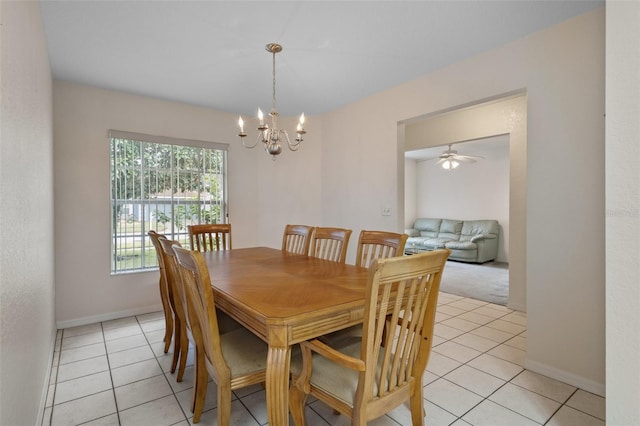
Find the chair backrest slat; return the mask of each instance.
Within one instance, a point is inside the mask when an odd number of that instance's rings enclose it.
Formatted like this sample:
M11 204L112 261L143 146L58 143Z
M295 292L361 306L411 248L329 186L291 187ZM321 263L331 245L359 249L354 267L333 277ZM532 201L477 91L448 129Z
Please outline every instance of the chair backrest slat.
M314 229L312 226L300 225L286 225L283 235L282 248L283 251L296 254L309 255L309 248L311 240L311 235Z
M403 234L381 231L369 231L363 230L360 234L357 248L356 261L356 266L369 267L372 262L376 259L380 259L404 255L404 249L408 236L407 234Z
M316 227L311 241L311 256L340 263L345 263L348 246L348 244L352 231L348 229L323 227Z
M188 226L189 237L190 241L190 248L193 250L203 252L211 251L232 250L231 224L200 224L198 225L192 225Z

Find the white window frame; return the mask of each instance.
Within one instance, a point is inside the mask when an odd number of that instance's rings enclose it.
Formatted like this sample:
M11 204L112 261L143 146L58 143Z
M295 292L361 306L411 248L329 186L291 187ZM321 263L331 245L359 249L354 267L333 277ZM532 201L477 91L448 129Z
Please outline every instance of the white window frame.
M188 245L187 225L206 222L228 223L227 144L150 135L109 129L110 165L110 258L111 275L152 270L158 267L154 248L147 234L150 229ZM115 140L132 142L139 145L137 162L129 162L118 169L124 173L115 173L117 160L124 158L116 153ZM200 151L200 164L191 164L189 169L180 168L179 150L184 147L212 151ZM141 153L145 150L163 150L158 155L170 163L165 167L150 167L144 163L150 161ZM195 191L181 192L178 187L182 175L197 183ZM158 189L159 175L164 181L165 187ZM211 212L219 212L214 219ZM207 185L211 188L215 187L214 191L207 190ZM144 194L136 197L130 194ZM116 196L125 194L121 199ZM207 168L214 164L216 168ZM118 179L116 175L125 177ZM150 189L155 184L156 188Z

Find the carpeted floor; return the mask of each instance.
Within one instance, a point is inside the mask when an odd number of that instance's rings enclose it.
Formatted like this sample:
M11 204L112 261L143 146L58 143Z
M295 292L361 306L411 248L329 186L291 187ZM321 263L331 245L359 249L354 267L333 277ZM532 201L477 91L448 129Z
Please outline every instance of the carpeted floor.
M443 292L476 299L506 306L508 301L509 281L509 277L508 264L500 262L490 262L483 264L475 264L453 261L447 261L441 282L440 290Z

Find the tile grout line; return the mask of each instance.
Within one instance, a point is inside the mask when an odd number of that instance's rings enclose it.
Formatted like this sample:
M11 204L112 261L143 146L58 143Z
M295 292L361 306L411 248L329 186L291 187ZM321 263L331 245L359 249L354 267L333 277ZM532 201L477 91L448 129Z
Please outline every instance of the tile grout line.
M111 382L112 388L111 388L113 396L115 406L116 410L116 414L118 422L118 425L121 425L120 412L118 407L118 403L115 391L115 385L113 379L112 371L111 367L111 363L108 351L106 340L104 333L104 326L101 321L100 326L102 334L104 347L105 351L105 355L109 372L109 377Z
M149 341L145 331L141 324L141 323L137 316L135 316L136 322L140 328L146 342L153 355L155 360L159 367L166 381L169 386L177 404L184 417L184 420L181 420L173 424L178 424L186 420L189 424L189 417L183 408L179 401L175 391L170 382L166 372L164 370L161 363L153 349L152 345ZM175 342L171 334L171 341L174 345L174 352L175 350ZM171 344L170 342L169 348L171 348ZM195 376L195 370L194 372L194 378ZM148 401L144 403L151 402ZM160 398L167 397L165 396ZM175 321L174 324L175 327ZM194 385L195 388L195 382Z

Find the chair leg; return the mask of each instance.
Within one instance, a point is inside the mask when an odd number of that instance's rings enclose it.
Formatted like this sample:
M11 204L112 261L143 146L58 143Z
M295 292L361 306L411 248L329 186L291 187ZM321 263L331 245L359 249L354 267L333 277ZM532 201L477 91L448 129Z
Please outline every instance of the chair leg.
M160 278L160 282L159 284L160 288L161 300L163 305L163 309L165 318L165 334L163 338L163 342L165 343L164 349L164 353L167 353L169 350L173 334L174 321L171 306L170 308L168 297L164 293L162 289L162 278Z
M222 426L226 426L230 424L231 404L231 393L230 384L226 383L225 385L218 383L218 390L217 388L218 395L217 418L217 425Z
M207 391L208 383L208 373L204 364L203 356L196 351L196 366L194 382L194 395L192 405L192 412L194 413L193 422L198 423L203 409Z
M304 414L304 410L307 394L296 386L297 377L293 377L290 387L289 392L289 403L291 416L296 426L306 426L306 419Z
M163 338L164 344L165 342L164 349L164 353L167 353L169 351L172 339L173 333L173 328L174 324L172 316L170 312L169 313L165 312L165 334Z
M195 351L196 349L195 361L194 380L193 399L192 397L191 411L195 413L196 405L196 397L199 396L198 389L200 388L204 388L204 395L206 392L208 381L208 373L205 366L204 361L204 357L200 349L196 346Z
M185 369L188 356L189 346L189 340L186 334L186 330L183 330L181 335L180 348L180 357L178 370L177 381L180 382L182 381Z
M171 368L172 375L175 371L180 355L181 348L182 330L182 326L180 321L176 318L175 325L174 323L175 328L174 333L174 350Z
M410 408L412 420L412 426L424 426L424 421L425 413L422 386L415 386L412 394L410 397ZM420 379L420 384L421 382L421 376Z

